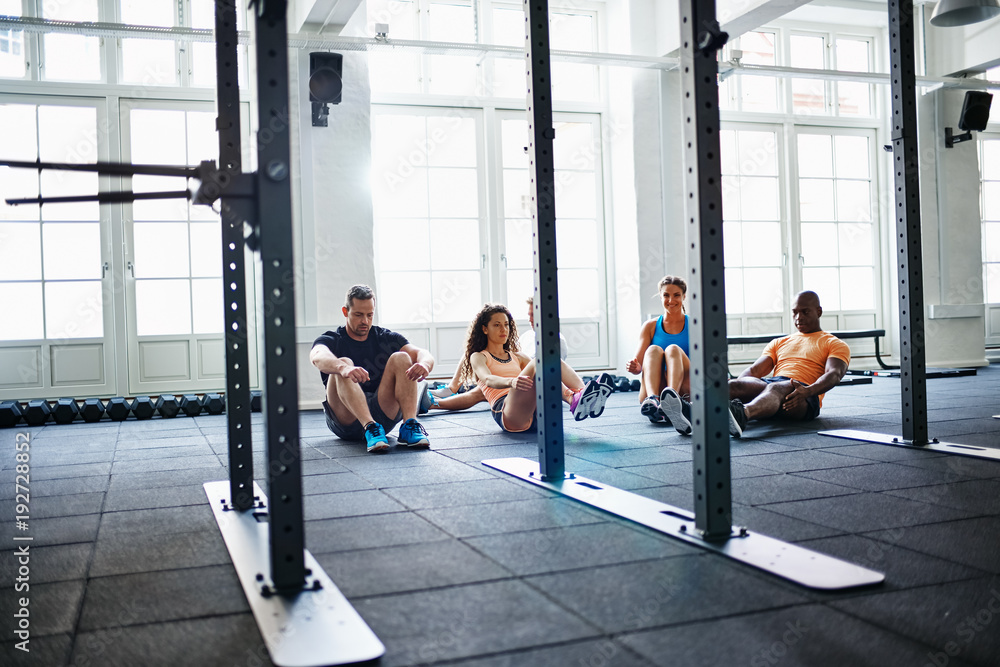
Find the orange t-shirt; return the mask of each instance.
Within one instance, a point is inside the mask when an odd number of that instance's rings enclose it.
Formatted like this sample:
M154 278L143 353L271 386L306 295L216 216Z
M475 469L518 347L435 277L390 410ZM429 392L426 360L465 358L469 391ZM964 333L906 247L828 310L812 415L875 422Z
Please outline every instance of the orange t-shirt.
M492 375L511 378L519 375L521 370L520 363L516 354L510 352L510 361L505 363L496 361L489 352L484 351L486 358L486 363ZM510 388L496 388L488 387L483 379L477 379L477 385L482 391L487 400L489 406L492 407L499 398L506 395L510 390Z
M839 358L849 366L851 357L848 345L830 333L819 331L808 334L796 333L770 341L761 355L771 358L775 365L772 375L787 377L806 384L812 384L823 375L828 357ZM822 394L818 396L821 406L823 398Z

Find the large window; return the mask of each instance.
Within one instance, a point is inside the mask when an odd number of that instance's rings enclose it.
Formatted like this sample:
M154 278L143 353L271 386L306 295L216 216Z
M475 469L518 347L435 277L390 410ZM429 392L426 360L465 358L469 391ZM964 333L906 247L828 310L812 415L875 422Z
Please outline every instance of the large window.
M987 305L986 320L986 339L988 344L1000 345L1000 132L979 133L979 160L982 183L981 190L981 204L983 232L983 268L984 300Z
M460 97L488 97L524 99L527 90L524 58L507 58L432 54L414 56L413 52L397 51L387 47L370 51L369 57L372 91L378 93L419 93ZM472 0L371 0L368 4L368 20L373 35L375 23L389 24L389 40L420 40L451 43L476 43L523 47L525 40L525 22L522 4L492 0L477 1L478 12L473 9ZM557 50L596 51L598 42L598 24L596 12L578 8L564 9L554 4L550 9L550 47ZM551 65L554 100L588 102L597 102L600 98L598 66L555 61Z
M90 202L0 207L0 399L26 399L67 395L81 396L217 390L224 386L223 297L220 220L211 209L178 199L106 205ZM0 111L4 137L0 151L5 159L73 163L122 160L148 164L186 165L217 158L216 110L194 86L215 84L214 44L0 30ZM0 13L74 22L124 22L142 26L213 28L215 3L199 0L65 0L56 2L0 0ZM131 186L138 192L188 189L187 180L139 176L132 179L61 170L37 171L1 168L0 198L85 195ZM256 380L252 316L249 322L252 383ZM253 269L246 280L253 293Z

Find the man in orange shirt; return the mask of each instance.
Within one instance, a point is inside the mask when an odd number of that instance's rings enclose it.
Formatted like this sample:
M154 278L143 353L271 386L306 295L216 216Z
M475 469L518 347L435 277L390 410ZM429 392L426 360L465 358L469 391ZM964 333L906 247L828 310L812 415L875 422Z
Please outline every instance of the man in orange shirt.
M760 358L737 378L729 380L730 404L730 434L739 438L749 421L774 417L805 421L813 419L819 415L824 393L839 384L850 364L850 350L846 343L820 328L821 308L818 295L811 291L803 291L797 295L792 308L793 320L797 333L773 340L766 346Z

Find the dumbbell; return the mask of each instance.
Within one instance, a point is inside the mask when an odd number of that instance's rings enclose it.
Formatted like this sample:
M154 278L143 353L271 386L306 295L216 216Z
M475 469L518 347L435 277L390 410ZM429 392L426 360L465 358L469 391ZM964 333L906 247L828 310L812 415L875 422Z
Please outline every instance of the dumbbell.
M100 420L103 416L106 410L105 404L98 398L86 398L80 409L80 414L86 422L94 423Z
M157 408L150 397L146 396L139 396L134 399L131 405L132 414L139 420L150 419L155 413Z
M20 403L16 401L4 401L0 403L0 428L7 428L15 426L21 421L22 413Z
M201 401L197 395L193 394L186 394L182 396L180 404L181 410L190 417L195 417L201 414L202 408Z
M155 406L161 417L168 418L176 417L180 409L180 405L175 396L171 395L160 395L156 401Z
M202 407L209 415L217 415L222 414L225 410L225 400L219 393L207 393L202 398Z
M68 424L73 422L79 414L79 406L73 398L60 398L52 408L52 416L55 422L61 424Z
M251 412L261 412L262 408L262 392L259 390L251 390Z
M621 376L614 377L616 390L619 392L627 392L631 390L631 381L627 377Z
M51 407L47 401L38 399L29 401L23 412L23 416L26 423L32 426L37 426L44 425L51 415Z
M114 421L123 421L127 419L131 410L128 403L124 397L114 397L108 401L106 411L110 419Z
M634 379L631 383L631 391L638 392L641 388L641 384L640 380L636 379Z

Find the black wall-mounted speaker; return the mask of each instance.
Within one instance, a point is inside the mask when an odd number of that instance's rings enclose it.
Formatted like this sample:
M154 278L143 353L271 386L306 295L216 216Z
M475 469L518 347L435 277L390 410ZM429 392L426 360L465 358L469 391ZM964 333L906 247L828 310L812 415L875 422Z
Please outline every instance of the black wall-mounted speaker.
M310 72L309 83L310 101L328 104L341 104L343 83L342 78L342 70L343 58L342 54L321 52L312 52L310 56Z
M963 105L959 122L959 128L964 131L984 131L988 123L992 98L992 94L980 91L967 91Z

